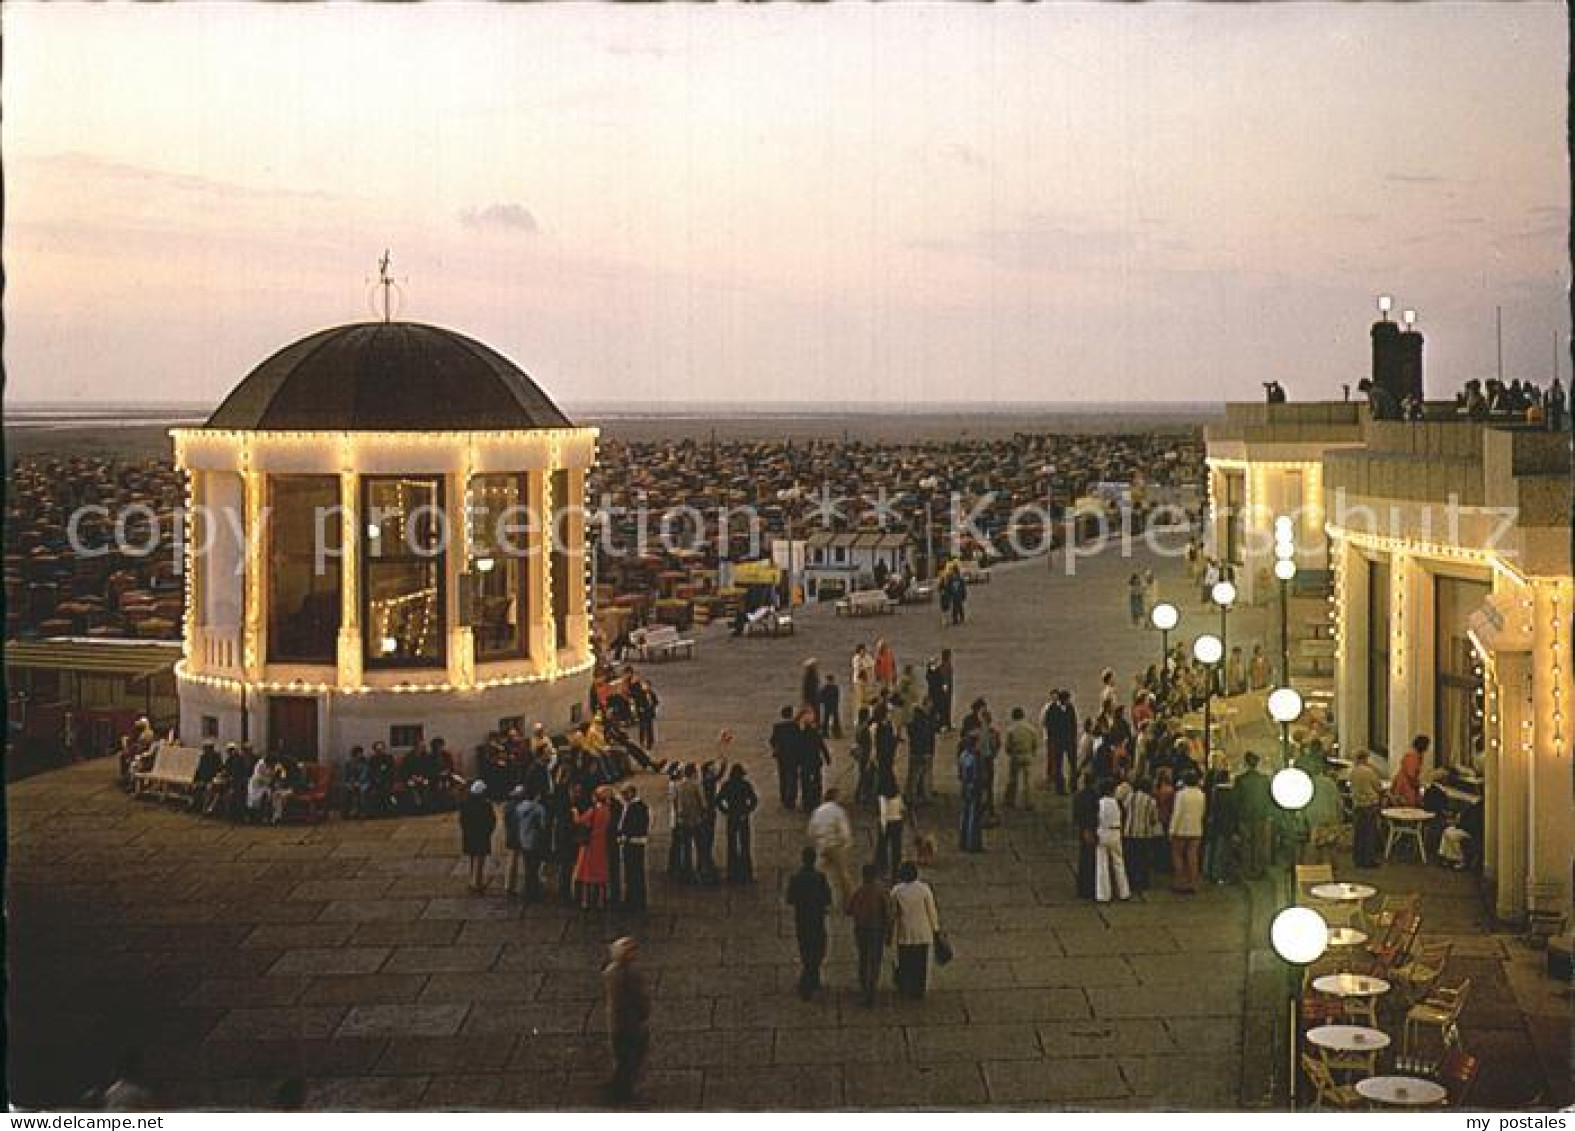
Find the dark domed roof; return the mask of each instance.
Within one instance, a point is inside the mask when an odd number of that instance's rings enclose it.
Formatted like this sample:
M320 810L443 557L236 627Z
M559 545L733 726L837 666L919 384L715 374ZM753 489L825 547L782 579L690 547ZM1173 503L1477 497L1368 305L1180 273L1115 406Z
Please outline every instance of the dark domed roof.
M491 348L453 331L417 323L375 322L334 327L303 338L266 359L234 389L205 424L214 429L310 431L472 431L570 427L572 423L523 371Z

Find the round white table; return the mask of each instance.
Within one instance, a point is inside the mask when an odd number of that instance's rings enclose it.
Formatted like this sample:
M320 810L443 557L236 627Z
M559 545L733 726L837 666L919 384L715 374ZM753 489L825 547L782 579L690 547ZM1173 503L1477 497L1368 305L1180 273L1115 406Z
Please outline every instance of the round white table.
M1361 946L1369 940L1369 935L1365 932L1351 927L1335 927L1328 930L1328 946L1332 948L1340 948Z
M1359 1081L1355 1086L1357 1093L1369 1101L1392 1106L1432 1106L1442 1103L1447 1097L1447 1090L1441 1085L1433 1081L1409 1076L1376 1076Z
M1315 885L1308 890L1314 898L1331 902L1357 902L1364 901L1377 894L1377 888L1367 884L1343 882L1329 882Z
M1335 973L1320 976L1312 982L1313 989L1321 993L1340 998L1345 1001L1347 1011L1363 1014L1370 1026L1376 1028L1377 1018L1377 998L1391 990L1390 983L1381 978L1351 973Z
M1389 828L1385 849L1385 860L1389 859L1398 840L1408 840L1414 844L1421 862L1427 864L1427 855L1423 835L1423 828L1435 816L1429 810L1410 807L1390 807L1381 810L1381 816L1388 822Z
M1322 1049L1337 1052L1375 1053L1389 1046L1392 1039L1380 1030L1363 1026L1336 1024L1317 1026L1307 1031L1306 1036L1309 1042Z
M1319 992L1342 998L1352 998L1375 997L1388 992L1391 988L1391 984L1384 979L1367 975L1347 973L1334 973L1320 976L1313 981L1313 988Z

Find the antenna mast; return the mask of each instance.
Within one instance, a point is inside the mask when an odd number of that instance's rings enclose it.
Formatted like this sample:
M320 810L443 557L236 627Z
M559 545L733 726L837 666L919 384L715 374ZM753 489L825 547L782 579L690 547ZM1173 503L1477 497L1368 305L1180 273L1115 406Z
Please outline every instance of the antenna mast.
M1501 384L1503 380L1502 325L1502 306L1496 306L1496 331L1497 353L1497 378Z
M395 284L389 273L391 255L389 250L385 249L379 261L379 283L382 288L383 321L387 323L391 321L391 292Z

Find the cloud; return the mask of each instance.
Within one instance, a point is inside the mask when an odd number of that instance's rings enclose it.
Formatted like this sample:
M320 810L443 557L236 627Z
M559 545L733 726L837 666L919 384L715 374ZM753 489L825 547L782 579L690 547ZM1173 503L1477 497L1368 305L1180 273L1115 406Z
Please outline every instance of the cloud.
M492 203L484 208L468 208L459 213L459 220L466 227L479 232L498 232L534 235L541 230L531 211L519 203Z

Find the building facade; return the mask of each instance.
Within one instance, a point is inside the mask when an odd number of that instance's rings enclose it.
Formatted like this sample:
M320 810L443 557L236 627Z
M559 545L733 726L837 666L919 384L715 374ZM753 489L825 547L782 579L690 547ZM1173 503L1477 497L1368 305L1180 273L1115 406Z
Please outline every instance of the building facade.
M178 676L182 737L239 740L309 758L341 760L351 746L383 741L398 750L437 736L464 753L501 726L566 725L584 696L592 661L585 554L585 479L596 458L596 430L575 427L517 367L484 345L449 331L409 323L373 323L327 330L283 349L248 375L202 428L173 431L176 464L187 478L185 638Z
M1354 414L1355 405L1233 405L1224 426L1208 435L1214 530L1233 527L1251 545L1273 545L1273 522L1295 499L1272 486L1296 463L1302 471L1307 514L1297 516L1298 555L1325 562L1331 574L1329 607L1335 655L1334 706L1339 747L1345 754L1364 749L1396 760L1419 734L1432 740L1425 771L1444 771L1451 795L1467 805L1480 797L1482 821L1480 855L1486 893L1498 917L1508 921L1571 914L1571 862L1575 857L1575 738L1569 718L1573 688L1569 655L1575 588L1571 575L1570 436L1542 429L1461 419L1447 406L1429 406L1427 419L1411 422L1373 420ZM1320 439L1307 437L1308 417L1325 410L1333 417L1351 415ZM1241 474L1239 494L1216 477Z

